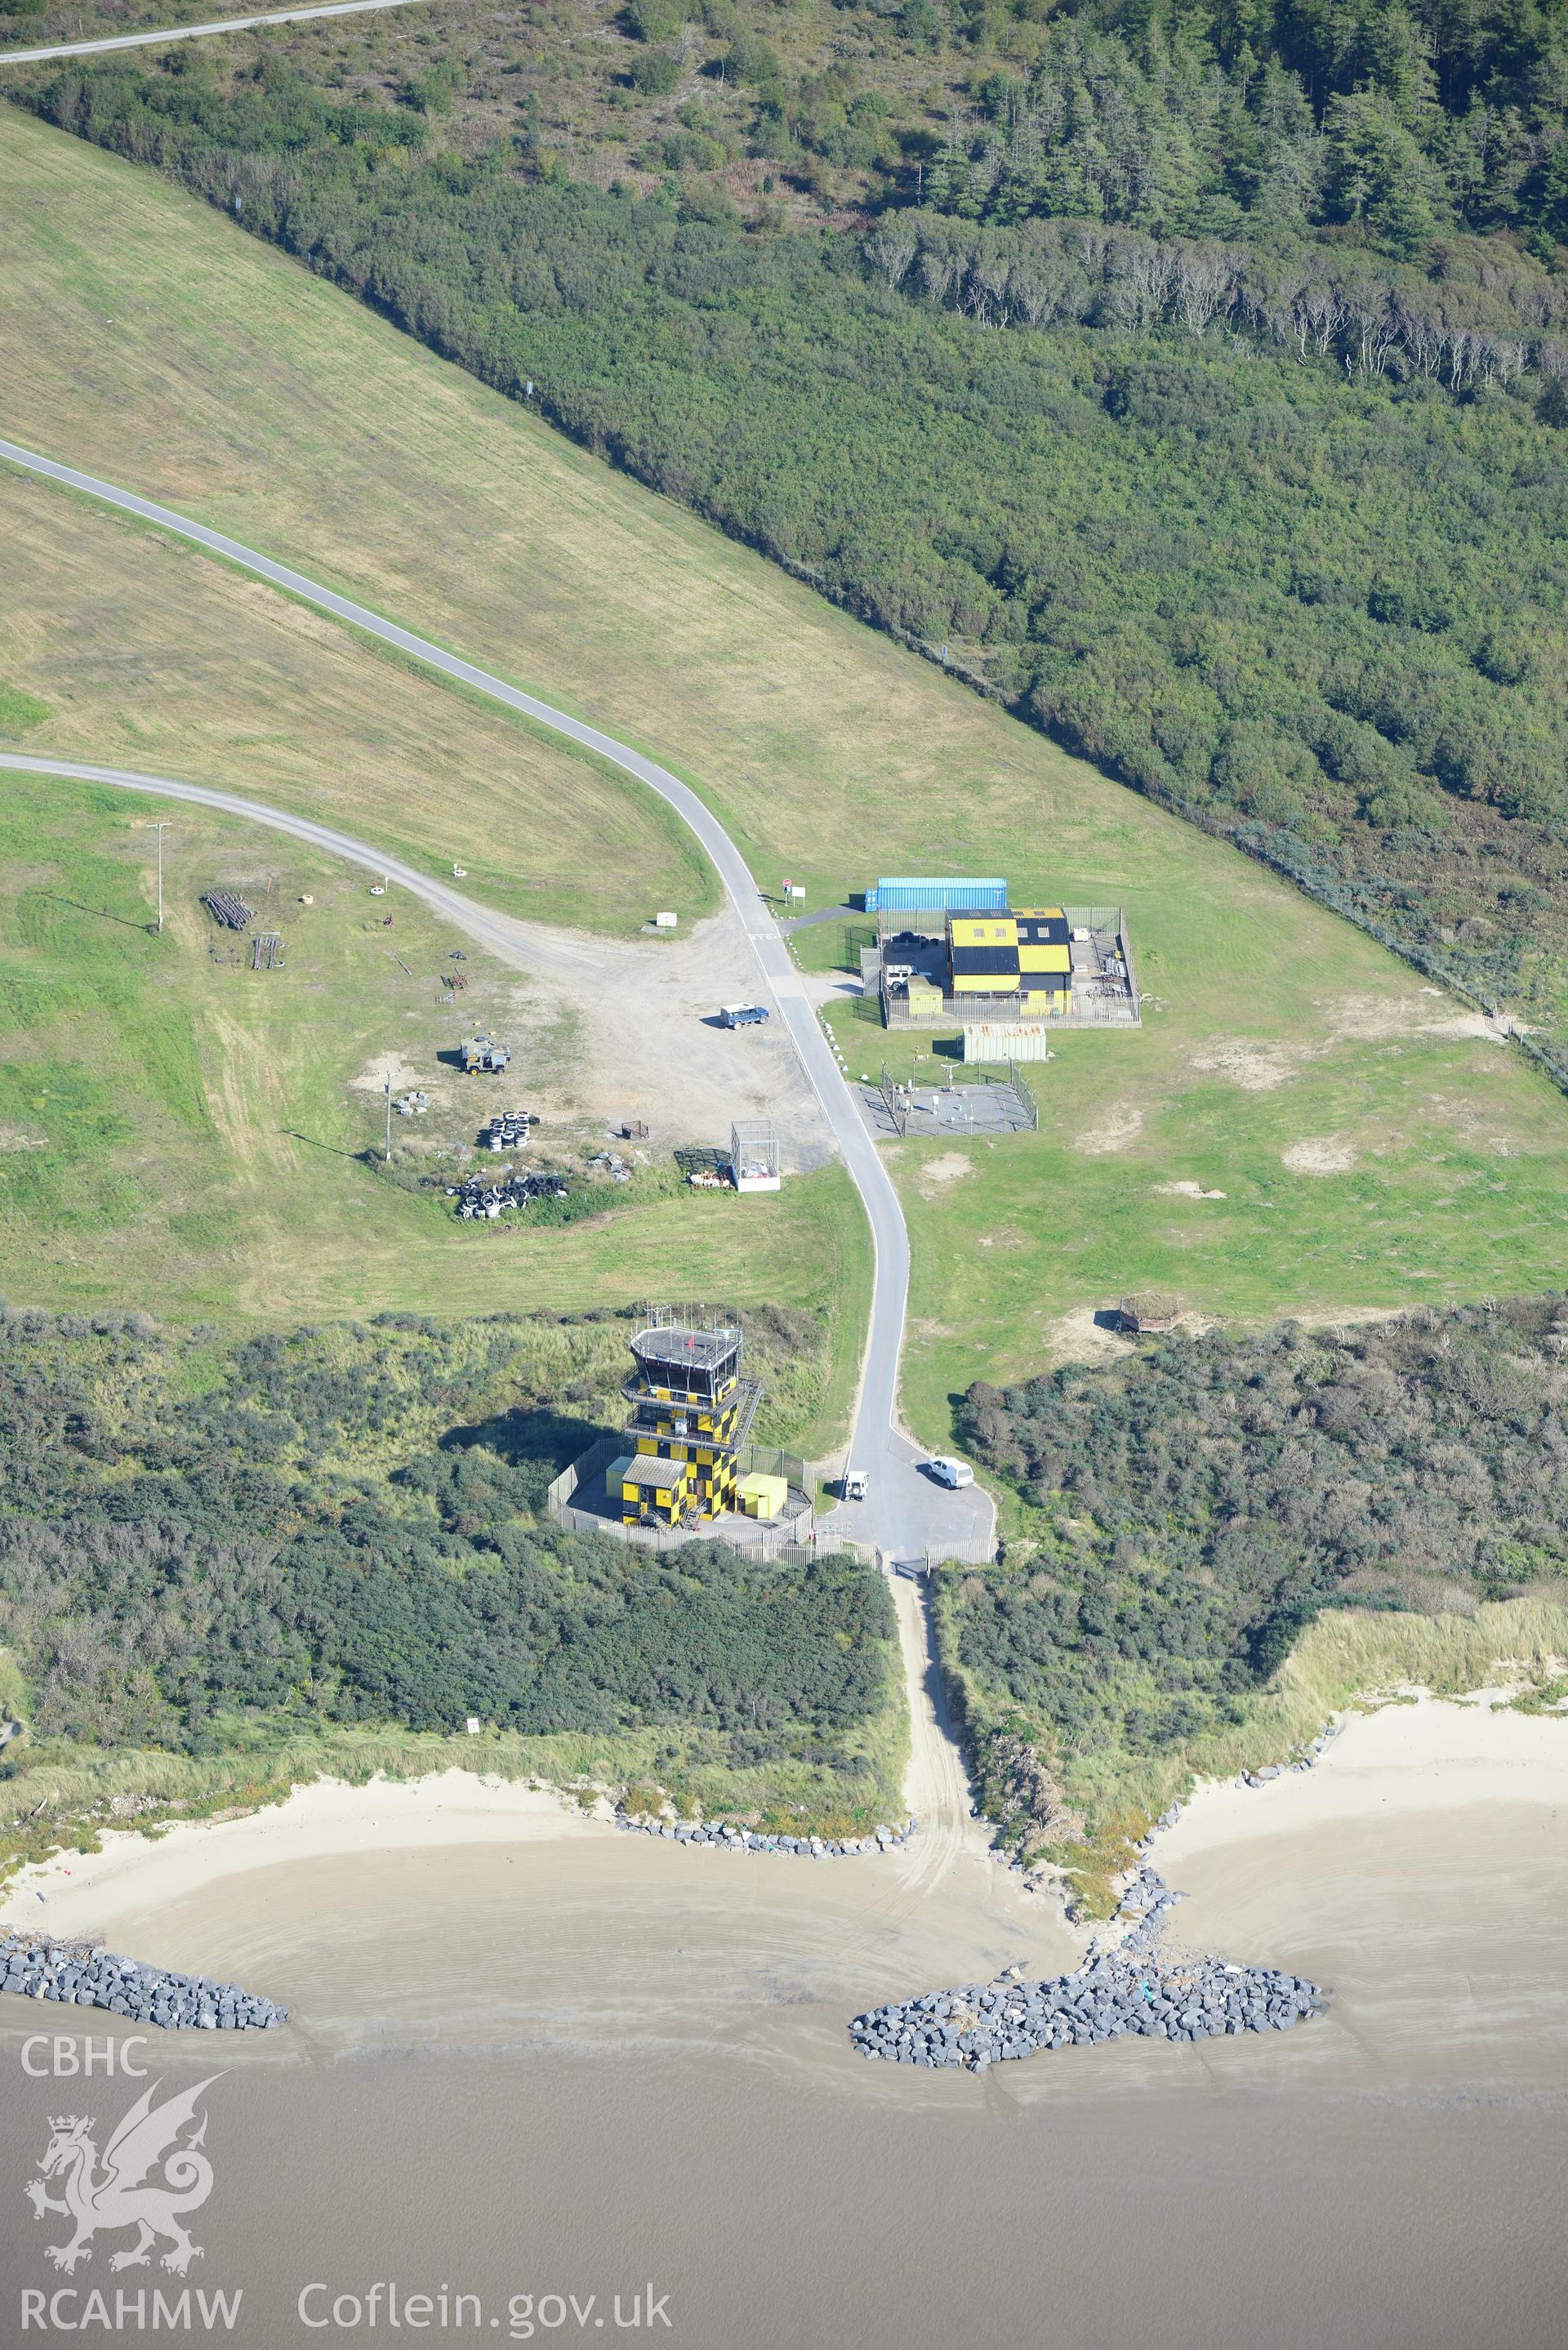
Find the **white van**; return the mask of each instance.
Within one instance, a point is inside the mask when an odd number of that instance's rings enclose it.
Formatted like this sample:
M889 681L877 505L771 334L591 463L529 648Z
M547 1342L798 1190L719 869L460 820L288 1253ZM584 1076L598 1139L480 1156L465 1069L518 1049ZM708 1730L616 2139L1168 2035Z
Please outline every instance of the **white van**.
M935 1456L925 1461L926 1471L938 1481L953 1489L966 1487L973 1483L973 1471L968 1464L948 1456Z

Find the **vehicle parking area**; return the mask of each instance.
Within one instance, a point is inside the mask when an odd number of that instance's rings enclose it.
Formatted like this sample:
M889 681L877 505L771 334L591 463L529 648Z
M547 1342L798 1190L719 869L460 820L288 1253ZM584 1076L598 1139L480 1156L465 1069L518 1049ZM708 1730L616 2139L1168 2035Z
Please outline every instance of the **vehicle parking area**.
M409 1004L404 1033L376 1054L350 1087L373 1097L415 1086L422 1097L418 1118L395 1128L399 1142L475 1148L555 1152L563 1141L601 1143L606 1133L634 1136L649 1159L694 1144L725 1150L736 1121L776 1120L784 1174L826 1165L833 1155L828 1129L783 1022L774 1018L732 1029L716 1017L719 1004L755 1003L756 962L737 915L729 908L682 934L618 940L491 916L481 945L441 960L441 993L432 1000L433 973L406 964ZM462 1044L483 1035L506 1049L508 1066L464 1076ZM530 1128L504 1123L520 1104L534 1114Z

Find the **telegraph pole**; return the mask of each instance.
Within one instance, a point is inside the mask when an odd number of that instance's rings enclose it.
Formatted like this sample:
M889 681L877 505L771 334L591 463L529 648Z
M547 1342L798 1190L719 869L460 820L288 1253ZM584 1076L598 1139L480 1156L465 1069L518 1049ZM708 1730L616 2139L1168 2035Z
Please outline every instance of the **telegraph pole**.
M386 1109L385 1163L389 1164L390 1153L391 1082L391 1076L389 1070L385 1082Z
M164 926L163 856L163 835L171 820L159 820L151 824L157 836L157 909L156 933L161 935Z

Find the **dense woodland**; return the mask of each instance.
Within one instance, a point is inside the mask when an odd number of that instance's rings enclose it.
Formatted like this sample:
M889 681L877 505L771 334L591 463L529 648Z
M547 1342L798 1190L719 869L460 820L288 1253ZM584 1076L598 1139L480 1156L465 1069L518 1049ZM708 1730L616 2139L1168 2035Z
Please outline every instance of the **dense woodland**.
M1419 255L1441 228L1516 229L1544 248L1568 234L1568 179L1560 150L1568 91L1568 17L1548 0L1219 0L1219 5L1165 6L1158 0L1093 0L1048 19L1027 63L980 84L975 120L956 128L930 177L940 208L1003 221L1036 214L1130 222L1154 230L1231 237L1313 230L1357 232L1377 250Z
M527 1359L528 1324L510 1317L452 1327L406 1316L230 1341L213 1330L164 1334L142 1315L63 1316L12 1312L0 1318L0 1647L16 1650L32 1692L26 1717L31 1738L213 1754L245 1721L398 1723L412 1730L459 1731L470 1713L503 1730L607 1731L667 1722L722 1734L722 1759L739 1768L785 1756L855 1775L861 1759L841 1742L886 1703L891 1611L880 1577L843 1559L800 1568L756 1566L712 1542L659 1558L597 1536L563 1534L539 1510L546 1482L595 1430L542 1407L495 1410L497 1383Z
M1568 235L1568 170L1561 146L1568 106L1568 17L1560 0L556 0L554 5L449 14L436 2L420 19L285 33L266 45L349 100L394 101L424 124L458 127L460 147L504 136L529 165L598 181L617 171L642 191L664 173L702 176L784 212L802 195L839 213L922 202L954 216L1005 224L1036 216L1127 224L1155 234L1277 245L1294 237L1420 260L1444 234L1508 232L1544 256ZM34 42L202 15L199 0L5 0L0 39Z
M1125 1366L1065 1367L1014 1388L971 1387L962 1409L963 1434L978 1459L1017 1488L1029 1505L1027 1556L953 1583L952 1623L961 1665L1001 1701L1021 1707L1070 1780L1073 1755L1096 1748L1156 1758L1210 1729L1245 1721L1248 1704L1318 1610L1330 1606L1443 1611L1538 1590L1568 1593L1568 1300L1549 1297L1313 1334L1289 1323L1254 1337L1215 1332L1146 1344Z
M421 90L335 88L265 44L233 71L198 52L37 77L30 100L54 120L173 173L509 394L534 381L548 414L577 438L967 674L1079 752L1255 852L1435 972L1530 1014L1549 1054L1568 1032L1568 723L1562 699L1568 481L1568 291L1559 269L1568 19L1559 8L1091 5L1074 10L854 12L860 96L806 100L720 5L687 20L674 0L641 0L600 43L610 60L669 54L687 85L722 90L770 171L837 138L866 207L809 234L784 235L728 194L723 144L589 186L538 142L536 108L507 138L462 135L464 73ZM913 57L925 41L950 78L961 52L1001 56L940 151L870 103L878 60Z

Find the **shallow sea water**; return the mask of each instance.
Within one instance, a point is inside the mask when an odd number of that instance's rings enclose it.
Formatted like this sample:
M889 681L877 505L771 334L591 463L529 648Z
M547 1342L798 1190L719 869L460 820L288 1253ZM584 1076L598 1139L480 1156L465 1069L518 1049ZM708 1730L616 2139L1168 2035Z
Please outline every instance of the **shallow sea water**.
M794 2345L1161 2345L1317 2350L1342 2344L1532 2350L1563 2340L1568 2163L1568 1816L1517 1802L1287 1834L1197 1854L1182 1870L1181 1939L1308 1974L1334 1989L1332 2014L1295 2031L1185 2049L1141 2042L1040 2056L975 2080L867 2062L849 2050L844 2022L877 1999L990 1974L1015 1958L1044 1972L1071 1960L1061 1927L992 1867L966 1855L933 1888L910 1885L897 1866L684 1853L629 1836L285 1863L112 1918L112 1946L235 1977L295 2005L286 2034L150 2043L163 2094L218 2072L205 2097L213 2189L191 2226L204 2251L183 2283L243 2294L239 2323L192 2333L264 2347L358 2338L599 2340L623 2330L714 2350ZM1 2012L0 2332L42 2341L23 2294L77 2291L59 2312L80 2326L89 2291L182 2289L156 2267L110 2274L111 2236L67 2280L45 2258L64 2224L24 2199L57 2112L93 2112L100 2144L140 2083L27 2077L22 2042L70 2012L7 2000ZM399 2288L400 2328L369 2297L377 2282Z

